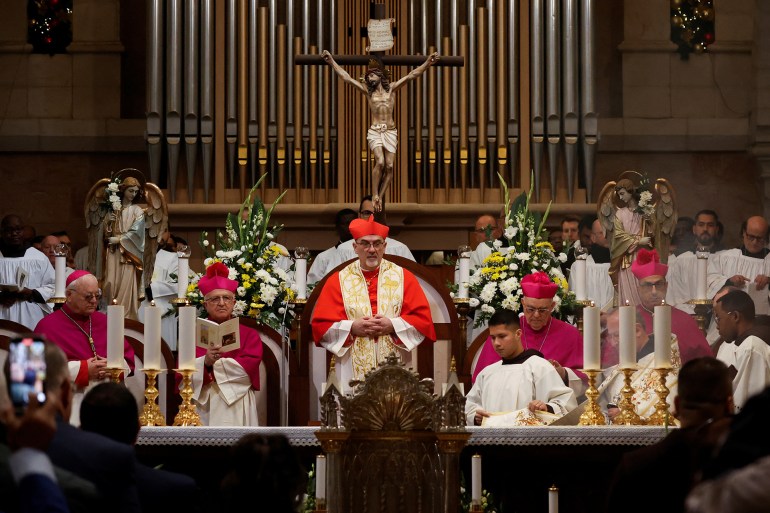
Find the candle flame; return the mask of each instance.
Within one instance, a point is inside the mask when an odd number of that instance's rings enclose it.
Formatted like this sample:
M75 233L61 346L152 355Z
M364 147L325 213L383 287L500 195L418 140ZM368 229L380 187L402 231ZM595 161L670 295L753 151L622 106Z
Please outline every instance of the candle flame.
M630 302L627 298L625 301L625 306L630 306Z
M112 303L111 303L114 307L114 305L118 305L118 303L117 298L113 298Z
M155 307L156 305L154 300L153 299L150 303L150 306Z

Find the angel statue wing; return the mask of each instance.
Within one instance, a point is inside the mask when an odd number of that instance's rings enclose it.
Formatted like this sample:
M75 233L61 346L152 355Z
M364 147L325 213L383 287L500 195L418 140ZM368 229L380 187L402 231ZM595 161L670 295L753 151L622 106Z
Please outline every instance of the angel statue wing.
M615 213L617 209L615 190L616 181L610 181L604 186L599 195L597 205L597 217L605 231L605 239L611 242L614 230L614 223Z
M84 206L84 211L88 240L88 257L87 270L94 274L97 278L101 280L103 271L102 267L103 257L102 231L103 221L108 211L105 206L108 202L106 191L107 186L110 182L108 178L103 178L95 183L87 193Z
M158 186L150 182L146 182L144 189L147 204L145 211L145 243L143 257L143 285L145 288L150 285L153 276L155 259L158 243L163 235L168 229L168 207L164 195Z
M678 218L675 192L673 187L665 178L658 178L655 182L655 209L654 218L655 216L654 244L660 257L661 262L667 263L670 242L676 226Z

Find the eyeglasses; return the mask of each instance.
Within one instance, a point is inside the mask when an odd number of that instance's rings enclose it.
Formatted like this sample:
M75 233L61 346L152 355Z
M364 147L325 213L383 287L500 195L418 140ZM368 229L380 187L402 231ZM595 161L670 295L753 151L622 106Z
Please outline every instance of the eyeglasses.
M373 211L369 210L360 210L359 212L360 216L367 218L373 215L374 213Z
M720 317L719 315L715 313L714 315L714 319L716 323L719 323L720 321ZM737 313L736 311L731 311L729 312L728 312L724 315L728 316L732 314Z
M377 250L381 249L384 245L386 243L382 240L370 241L362 240L360 241L356 241L356 244L366 250L373 248Z
M524 312L527 314L532 315L537 314L544 315L552 310L550 309L552 308L544 307L538 308L526 306L524 308Z
M221 302L225 304L229 304L235 300L234 296L228 296L222 295L224 296L216 296L209 298L205 299L206 302L211 302L209 303L217 304Z
M666 286L667 284L668 283L664 280L663 280L655 282L651 282L639 283L639 287L645 289L649 290L653 288L660 289Z
M756 236L748 234L749 233L744 233L745 238L749 240L748 241L756 243L766 243L767 241L767 237L765 236Z
M101 300L102 296L102 292L100 288L96 293L92 293L86 294L79 293L80 296L88 302Z

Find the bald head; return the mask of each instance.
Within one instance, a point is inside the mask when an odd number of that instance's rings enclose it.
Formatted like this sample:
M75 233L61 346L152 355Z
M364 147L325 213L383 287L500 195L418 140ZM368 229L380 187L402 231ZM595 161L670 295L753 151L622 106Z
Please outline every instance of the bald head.
M748 253L755 254L762 252L767 243L768 231L769 226L766 220L760 216L754 216L747 219L742 235L744 246Z
M472 239L472 247L473 249L481 243L490 240L494 240L500 237L502 233L501 229L497 226L497 219L493 216L489 214L482 214L476 221L474 227L474 231Z
M592 223L591 232L591 239L592 243L602 247L609 248L609 243L606 238L604 229L599 218Z
M42 252L46 255L51 263L51 265L55 265L55 256L54 252L56 248L60 243L59 238L53 235L50 235L43 238L41 242L41 248Z
M86 274L74 280L68 285L65 293L67 306L76 314L86 316L90 316L98 307L101 296L101 291L99 288L98 280L92 274Z

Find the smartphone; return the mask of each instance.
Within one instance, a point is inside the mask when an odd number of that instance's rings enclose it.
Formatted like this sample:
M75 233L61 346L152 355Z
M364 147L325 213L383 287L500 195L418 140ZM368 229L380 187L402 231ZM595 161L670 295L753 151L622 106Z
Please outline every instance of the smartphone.
M23 412L29 402L29 395L32 391L40 404L44 403L46 399L45 390L46 373L45 350L45 341L32 335L11 338L9 359L10 367L10 389L12 402L17 412Z

